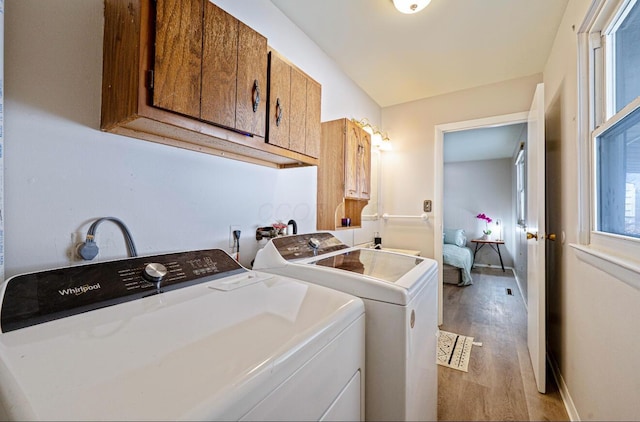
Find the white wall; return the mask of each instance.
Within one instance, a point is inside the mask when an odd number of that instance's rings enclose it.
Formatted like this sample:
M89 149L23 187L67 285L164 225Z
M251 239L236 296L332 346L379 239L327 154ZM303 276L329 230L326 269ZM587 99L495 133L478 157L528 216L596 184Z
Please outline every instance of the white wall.
M502 220L502 239L505 243L500 249L505 267L513 267L514 232L514 200L512 190L512 186L514 175L514 167L510 158L502 159L447 163L444 166L444 206L443 223L445 228L464 228L468 241L467 246L474 250L476 245L469 240L481 237L486 226L484 221L475 217L482 212L494 220L487 228L492 229L491 239L497 239L498 232L495 220ZM476 254L475 263L487 265L500 266L499 256L488 246L484 246ZM444 142L448 139L445 133Z
M229 225L241 226L241 262L248 266L258 247L255 237L255 227L295 218L301 232L314 231L316 218L316 167L284 170L277 170L100 132L99 127L101 99L103 0L7 0L5 7L5 169L6 275L78 263L71 255L75 242L83 238L89 225L95 218L109 216L122 218L132 233L140 255L180 250L218 247L229 251ZM267 0L222 0L214 2L266 36L270 44L322 84L322 121L343 117L367 118L379 125L380 108L335 66L329 58ZM98 230L99 259L126 257L126 251L119 228L105 221ZM341 233L345 241L353 242L354 230Z
M381 192L384 212L391 214L408 214L419 215L422 211L422 202L426 199L438 200L434 198L436 183L442 183L442 180L436 180L434 170L434 148L435 126L445 124L503 115L527 111L530 107L536 84L541 82L542 75L538 74L531 76L398 105L384 108L382 112L382 123L393 142L393 151L383 153ZM423 256L433 257L433 228L442 223L442 215L432 215L427 224L420 221L389 221L382 226L385 244L390 247L420 250Z
M548 111L546 121L552 129L548 135L547 164L551 163L555 184L550 193L553 197L547 203L552 219L547 226L558 234L565 233L566 241L552 243L550 254L556 264L556 273L548 287L548 342L551 354L558 364L579 418L583 420L637 420L640 416L640 362L636 357L640 355L640 338L637 334L640 317L640 291L577 259L568 243L578 243L579 215L578 187L578 143L583 141L578 138L577 45L576 31L580 26L590 5L591 0L570 0L544 72L545 100Z
M253 234L257 226L295 217L302 233L315 230L315 168L275 170L104 133L99 130L101 85L103 5L101 0L5 0L5 243L6 275L75 263L69 256L76 237L83 237L90 222L99 216L119 216L130 227L140 254L213 247L228 248L228 225L241 225L241 261L247 265L258 247ZM544 75L547 104L557 104L553 112L559 116L560 150L559 223L568 240L559 247L558 284L549 288L554 296L549 309L549 344L581 419L636 419L640 414L639 353L640 292L577 260L568 243L577 241L577 142L576 39L573 27L579 26L591 0L570 0ZM420 214L423 199L434 199L433 149L435 125L529 110L538 75L382 109L340 72L332 61L267 0L217 0L217 4L268 37L269 43L322 84L322 121L342 117L366 117L389 132L395 150L382 154L381 211L396 214ZM386 246L421 250L424 256L432 255L432 228L443 216L434 216L429 223L388 221L381 226ZM121 257L126 254L120 230L106 222L98 229L99 258ZM360 233L340 232L347 238L363 237Z

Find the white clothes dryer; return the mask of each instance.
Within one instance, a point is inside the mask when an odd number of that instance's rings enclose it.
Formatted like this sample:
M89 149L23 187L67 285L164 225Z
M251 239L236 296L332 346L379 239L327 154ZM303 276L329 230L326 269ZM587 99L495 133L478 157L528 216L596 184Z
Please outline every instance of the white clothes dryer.
M359 298L309 283L244 269L224 251L215 249L133 258L25 274L10 278L1 286L0 337L0 420L286 420L363 419L364 409L364 306Z
M437 342L437 262L431 259L381 250L347 246L329 233L313 233L275 238L257 252L253 269L292 277L328 287L360 297L365 302L366 326L366 382L365 419L370 420L437 420L437 368L436 364Z

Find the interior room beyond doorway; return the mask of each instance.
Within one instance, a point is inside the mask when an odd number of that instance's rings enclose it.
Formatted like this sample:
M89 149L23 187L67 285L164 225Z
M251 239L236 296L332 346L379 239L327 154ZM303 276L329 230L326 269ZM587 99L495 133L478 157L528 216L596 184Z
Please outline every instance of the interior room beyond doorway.
M451 163L460 163L478 161L490 161L516 155L516 146L519 142L512 139L526 135L527 111L472 120L444 124L435 126L434 173L436 182L435 189L434 213L437 217L434 223L434 234L433 243L434 257L440 264L439 323L443 323L443 268L444 230L447 224L457 224L464 221L465 233L464 247L473 246L472 239L483 235L482 231L487 229L485 222L475 217L483 213L495 220L487 211L479 208L482 204L467 205L459 211L452 210L445 200L445 148L447 148L447 161ZM490 133L513 125L522 125L513 131L518 133L511 135L512 141L507 143L509 152L500 157L490 152L492 142L486 140L485 133L491 137ZM485 196L490 196L491 181L483 180L471 171L461 180L464 190L473 187L478 190L486 188ZM502 215L500 219L502 233L500 237L504 237L508 230L519 230L515 225L509 226ZM455 192L462 190L460 184L452 187L448 186L446 194L449 198L449 191ZM509 167L513 167L513 194L515 197L515 182L516 168L513 161ZM510 251L511 264L516 268L519 264L513 259L517 252ZM463 142L464 137L473 147L468 145L456 148L456 144ZM462 151L457 158L450 158L457 156L448 149L453 148ZM516 217L512 214L509 218L515 221ZM449 141L445 146L445 135ZM487 254L493 251L487 248ZM504 246L505 255L508 249ZM526 262L526 253L523 258Z
M514 161L526 139L527 131L526 122L506 125L471 129L444 133L443 145L443 227L446 233L451 230L463 230L466 242L463 246L474 250L473 264L483 266L515 267L515 228L518 224L516 207L518 197L516 183L517 169ZM477 238L497 243L473 243Z

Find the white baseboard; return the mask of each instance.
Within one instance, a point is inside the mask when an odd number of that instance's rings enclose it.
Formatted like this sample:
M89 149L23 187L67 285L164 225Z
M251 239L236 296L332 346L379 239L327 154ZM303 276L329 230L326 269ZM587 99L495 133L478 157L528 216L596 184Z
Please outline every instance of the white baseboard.
M522 300L525 308L525 310L528 314L528 309L527 302L523 293L523 289L520 281L514 268L510 267L509 268L513 274L514 277Z
M478 267L487 268L497 269L501 269L502 268L498 265L492 264L488 264L474 263L472 268ZM513 270L513 268L508 266L504 266L505 271L508 270Z
M580 417L572 399L567 386L563 378L556 361L551 354L547 353L547 361L551 369L562 399L570 421L581 421Z
M559 390L564 405L569 417L570 421L579 421L581 420L571 397L567 386L563 378L556 361L551 354L547 352L547 361L550 366L554 378ZM528 311L527 302L522 292L522 285L514 269L510 268L512 270L525 307Z

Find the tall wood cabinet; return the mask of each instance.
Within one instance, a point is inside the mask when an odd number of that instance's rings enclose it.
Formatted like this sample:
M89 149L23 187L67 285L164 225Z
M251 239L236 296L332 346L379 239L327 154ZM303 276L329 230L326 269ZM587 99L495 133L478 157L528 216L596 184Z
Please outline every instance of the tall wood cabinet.
M267 77L267 39L208 0L105 0L105 17L103 63L103 84L101 130L277 168L311 165L317 165L317 159L311 155L266 143Z
M347 126L345 154L345 198L357 200L370 200L370 179L371 157L371 139L370 135L353 122L348 121Z
M342 228L341 220L345 217L352 219L350 228L360 227L362 210L367 204L370 198L371 158L371 136L359 126L350 120L344 118L322 123L321 131L322 135L318 169L317 222L317 230L334 230Z
M267 141L272 144L313 157L318 158L320 151L321 121L321 85L314 80L271 48L269 54L269 101L267 109L268 116L267 123Z

